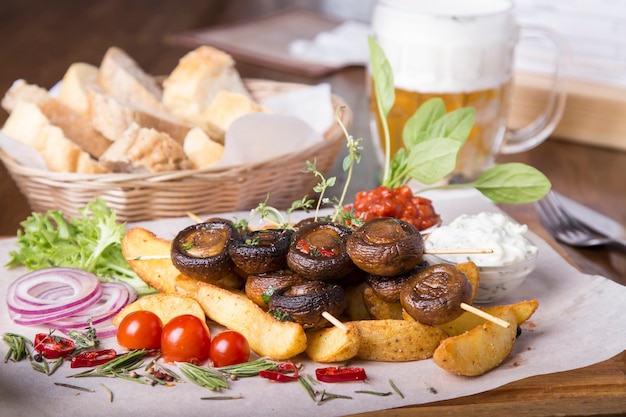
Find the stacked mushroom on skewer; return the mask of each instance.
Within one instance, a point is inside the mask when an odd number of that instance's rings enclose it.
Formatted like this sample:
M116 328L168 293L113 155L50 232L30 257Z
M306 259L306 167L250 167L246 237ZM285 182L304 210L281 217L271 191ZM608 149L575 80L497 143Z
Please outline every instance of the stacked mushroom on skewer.
M394 218L375 218L354 229L328 220L320 221L309 219L296 224L293 229L273 228L254 230L239 230L232 221L215 217L190 226L180 231L172 242L171 258L174 265L186 276L232 289L243 289L249 298L278 319L296 321L306 329L325 327L332 324L340 325L336 318L342 317L347 306L345 289L365 281L381 299L391 303L399 303L402 309L419 322L432 325L448 322L466 311L473 312L504 326L508 324L471 307L472 286L464 273L452 265L444 264L429 265L424 258L424 239L419 230L408 222Z

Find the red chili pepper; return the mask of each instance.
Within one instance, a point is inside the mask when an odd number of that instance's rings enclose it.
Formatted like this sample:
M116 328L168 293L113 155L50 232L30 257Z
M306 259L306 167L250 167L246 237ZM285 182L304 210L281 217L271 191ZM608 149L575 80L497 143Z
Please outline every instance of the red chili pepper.
M268 379L279 382L288 382L297 380L299 376L298 368L294 364L290 362L286 362L278 364L277 370L265 370L259 371L259 376L263 378Z
M44 333L40 333L35 335L34 344L34 349L46 359L54 359L69 355L75 349L75 344L73 340L62 337Z
M312 248L308 242L304 239L300 239L300 240L296 242L296 249L304 253L309 255L313 254L317 254L319 256L330 257L334 257L335 253L331 250L329 250L322 248Z
M110 349L104 349L106 350L92 351L88 351L80 353L76 355L71 358L71 368L88 367L94 367L103 364L112 360L116 358L117 354L116 350Z
M327 367L325 368L319 368L315 370L317 380L324 382L339 382L356 381L365 380L367 376L364 368L354 367Z

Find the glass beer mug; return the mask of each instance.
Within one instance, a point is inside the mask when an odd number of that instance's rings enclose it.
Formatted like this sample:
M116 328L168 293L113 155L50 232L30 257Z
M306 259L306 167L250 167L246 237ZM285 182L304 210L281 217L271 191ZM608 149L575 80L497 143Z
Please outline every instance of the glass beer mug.
M462 107L473 107L476 111L476 121L468 139L459 153L455 170L448 180L452 182L467 182L473 180L483 171L491 166L499 153L515 153L531 149L545 140L553 131L562 115L566 92L564 71L566 48L560 38L543 28L522 28L515 23L514 0L378 0L373 10L371 32L385 53L393 71L396 100L387 117L391 140L391 157L402 145L402 130L406 121L422 103L433 97L441 97L449 111ZM514 52L519 41L534 38L548 39L556 53L551 91L544 110L532 123L514 130L507 127L506 120L511 98ZM384 146L380 141L383 136L378 121L371 75L368 80L372 134L380 158Z

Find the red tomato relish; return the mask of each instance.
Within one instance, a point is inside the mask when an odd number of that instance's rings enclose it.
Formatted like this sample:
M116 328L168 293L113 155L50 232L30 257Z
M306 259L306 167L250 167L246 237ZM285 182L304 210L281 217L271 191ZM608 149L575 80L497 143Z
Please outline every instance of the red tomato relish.
M394 217L409 222L418 228L418 230L424 230L436 225L439 221L439 215L436 213L430 200L419 196L414 196L412 191L408 185L404 185L397 188L391 189L383 185L371 190L358 192L355 197L354 207L356 217L362 216L365 221L380 217Z

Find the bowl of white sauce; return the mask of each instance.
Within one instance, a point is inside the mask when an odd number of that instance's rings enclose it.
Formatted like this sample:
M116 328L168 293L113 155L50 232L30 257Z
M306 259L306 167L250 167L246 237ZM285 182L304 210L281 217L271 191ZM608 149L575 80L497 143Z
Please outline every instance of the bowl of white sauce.
M432 231L425 242L425 250L453 250L460 249L485 250L489 253L463 253L430 255L433 261L456 263L461 263L471 261L475 263L480 273L479 288L474 303L491 303L499 300L515 291L536 267L538 248L525 235L528 230L528 226L514 222L506 215L496 212L482 212L474 215L461 215L448 224L440 226Z

